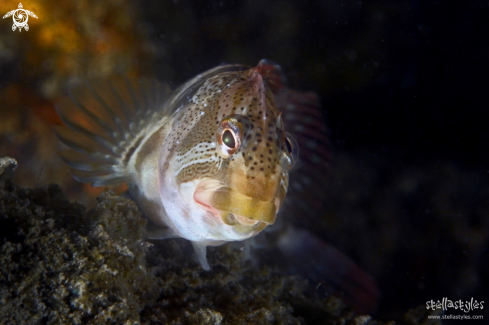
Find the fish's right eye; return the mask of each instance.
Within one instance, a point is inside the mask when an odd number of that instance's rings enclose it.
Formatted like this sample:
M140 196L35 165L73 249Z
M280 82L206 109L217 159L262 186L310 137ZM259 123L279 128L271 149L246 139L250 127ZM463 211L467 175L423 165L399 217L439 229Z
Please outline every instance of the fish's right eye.
M241 124L235 119L231 118L227 118L222 120L218 131L217 138L222 154L226 157L233 155L239 148L241 144L241 139L242 131Z

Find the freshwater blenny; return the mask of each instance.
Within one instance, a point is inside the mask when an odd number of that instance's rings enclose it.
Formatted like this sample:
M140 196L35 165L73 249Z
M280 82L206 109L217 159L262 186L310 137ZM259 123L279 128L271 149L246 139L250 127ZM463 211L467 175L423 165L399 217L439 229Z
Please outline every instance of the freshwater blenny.
M192 242L202 267L206 270L210 268L206 260L206 247L249 238L275 222L276 216L284 200L288 186L288 172L298 159L298 147L293 138L285 132L281 114L273 99L283 86L283 76L279 66L263 59L255 68L240 65L221 65L195 77L172 92L169 87L153 80L141 79L134 81L123 79L101 82L85 82L79 87L69 91L69 97L57 105L58 114L69 128L61 127L55 129L59 139L72 149L61 152L61 156L68 165L75 169L74 176L77 180L99 186L123 182L128 182L130 194L147 218L159 226L166 227L157 237L161 238L182 237Z

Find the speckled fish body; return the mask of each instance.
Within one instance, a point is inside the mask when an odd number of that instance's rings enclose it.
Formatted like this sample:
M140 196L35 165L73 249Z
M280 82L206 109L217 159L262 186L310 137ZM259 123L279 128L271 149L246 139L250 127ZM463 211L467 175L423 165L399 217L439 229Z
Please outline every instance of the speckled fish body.
M205 256L205 247L248 238L257 234L268 225L273 224L287 192L289 171L297 159L297 144L284 130L280 112L275 103L274 94L280 87L282 75L278 66L263 59L255 69L240 65L219 66L192 79L173 92L166 86L144 79L133 82L126 80L115 80L110 82L88 83L70 92L70 98L57 105L58 114L70 128L57 128L57 136L72 149L61 153L63 159L73 168L77 179L98 186L127 181L132 196L146 216L156 224L168 229L159 233L161 237L181 237L192 241L205 270L209 268Z

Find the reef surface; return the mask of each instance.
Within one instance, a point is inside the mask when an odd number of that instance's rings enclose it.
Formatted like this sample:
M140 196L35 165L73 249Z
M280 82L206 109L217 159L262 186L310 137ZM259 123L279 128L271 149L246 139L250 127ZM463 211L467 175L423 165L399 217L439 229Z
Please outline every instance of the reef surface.
M0 174L0 324L314 324L382 324L368 315L357 315L339 299L332 296L321 296L311 290L306 280L296 276L282 274L271 266L257 264L245 259L243 251L227 245L210 249L208 254L212 270L206 273L191 257L188 243L183 240L145 241L146 221L133 201L109 192L99 196L97 206L87 212L83 205L68 202L59 186L51 185L36 189L20 189ZM410 324L426 323L426 312L421 308L406 313L401 323Z

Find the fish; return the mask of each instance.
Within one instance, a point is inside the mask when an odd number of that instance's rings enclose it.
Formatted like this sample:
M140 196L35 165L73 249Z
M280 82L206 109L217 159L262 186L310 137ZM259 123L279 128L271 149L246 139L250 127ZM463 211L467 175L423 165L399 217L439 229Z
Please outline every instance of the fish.
M206 257L207 247L242 241L249 247L275 246L291 265L313 281L331 282L333 287L344 288L353 303L370 310L378 299L378 291L374 281L348 257L309 231L289 221L295 219L312 225L321 207L321 185L326 182L327 167L330 159L329 142L317 94L288 90L285 76L280 66L270 60L261 60L255 67L238 64L224 64L197 75L173 91L169 85L148 78L128 79L123 77L99 81L84 81L68 90L68 95L55 106L64 126L55 127L56 136L69 148L60 152L60 156L72 169L75 180L97 186L127 182L130 195L142 212L157 227L148 232L149 239L184 238L191 242L200 265L207 271L211 269ZM312 260L314 268L306 268Z
M273 224L287 192L289 172L298 159L298 147L293 137L284 130L281 114L274 101L274 93L280 91L284 78L280 66L263 59L255 68L242 65L222 65L200 74L173 91L168 85L144 78L133 81L123 78L119 80L84 82L77 88L69 89L67 98L59 102L56 108L60 117L68 127L57 127L55 131L59 139L71 149L60 152L61 157L74 171L74 179L97 186L126 182L131 196L148 219L162 228L152 234L153 238L184 238L191 242L203 269L210 270L206 257L206 247L219 245L231 241L241 241L256 235L267 226Z

